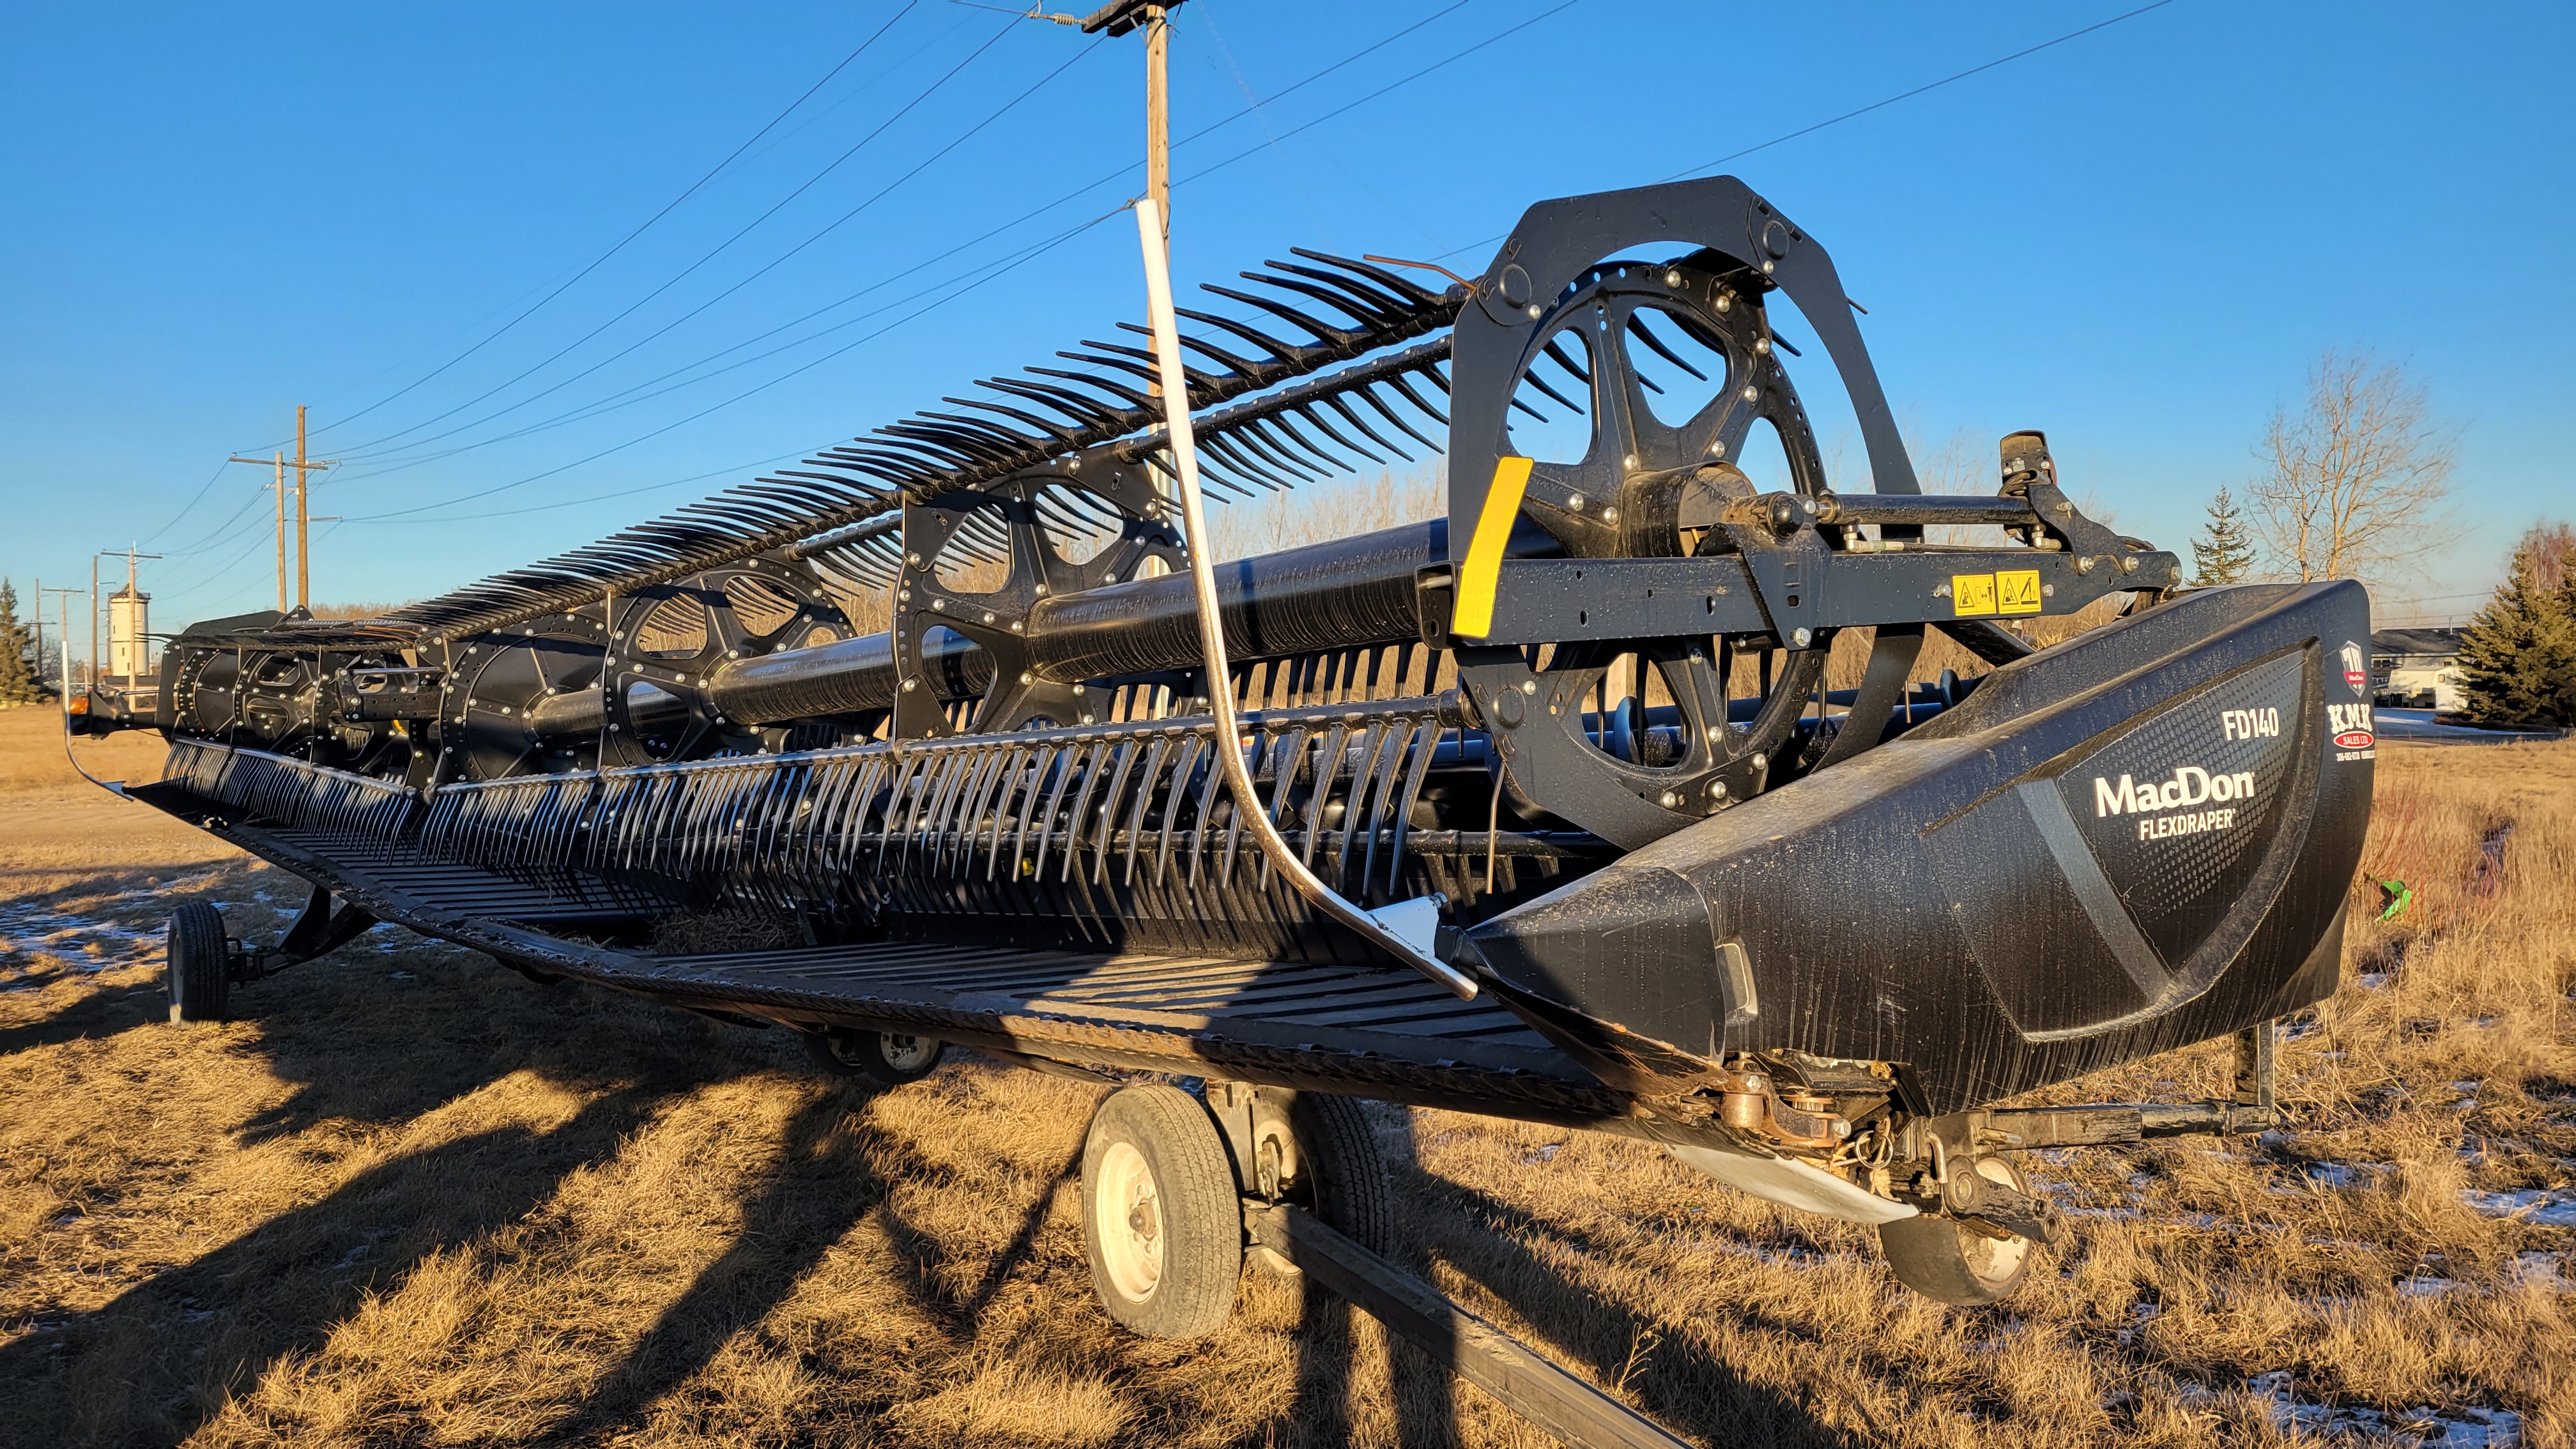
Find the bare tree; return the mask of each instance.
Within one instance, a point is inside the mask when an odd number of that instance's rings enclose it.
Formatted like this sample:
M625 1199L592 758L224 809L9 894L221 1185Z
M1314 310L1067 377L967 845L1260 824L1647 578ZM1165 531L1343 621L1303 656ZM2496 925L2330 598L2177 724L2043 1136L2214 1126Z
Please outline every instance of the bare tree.
M2310 370L2308 396L2300 414L2276 409L2257 453L2270 470L2250 486L2267 544L2280 569L2304 581L2343 577L2372 580L2403 570L2456 535L2444 507L2456 458L2456 431L2434 421L2423 387L2366 352L2328 350Z

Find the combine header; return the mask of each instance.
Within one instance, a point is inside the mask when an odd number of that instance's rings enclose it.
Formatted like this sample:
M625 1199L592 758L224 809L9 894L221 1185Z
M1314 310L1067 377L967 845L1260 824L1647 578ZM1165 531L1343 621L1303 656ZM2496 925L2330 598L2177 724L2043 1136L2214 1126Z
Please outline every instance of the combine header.
M2371 791L2366 594L2350 583L2183 590L2175 556L2092 521L2066 496L2040 433L2007 436L1991 494L1923 494L1826 251L1761 196L1722 178L1539 203L1476 279L1440 288L1414 265L1297 253L1161 315L653 523L370 622L259 614L197 624L169 648L152 717L173 748L164 780L126 790L310 881L305 915L273 945L231 941L212 907L184 906L170 924L173 1019L221 1018L242 986L383 920L482 950L538 978L574 977L744 1023L797 1030L826 1070L909 1081L957 1042L1044 1071L1178 1074L1200 1088L1132 1085L1106 1098L1084 1159L1084 1222L1104 1303L1138 1331L1194 1336L1223 1319L1244 1256L1291 1253L1277 1208L1293 1203L1382 1255L1398 1238L1362 1097L1629 1134L1750 1193L1878 1228L1898 1278L1948 1303L1999 1298L2063 1223L2014 1166L2013 1151L2268 1123L2271 1020L2328 995ZM1197 485L1252 494L1445 454L1447 517L1221 564L1198 552ZM2229 1034L2242 1044L2230 1100L2034 1110L1997 1103L2099 1069ZM1867 462L1831 488L1772 313L1786 298L1823 349L1798 367L1846 393ZM2110 622L2038 652L2011 626L2109 601ZM1976 679L1916 679L1933 631L1993 666ZM1873 631L1856 688L1826 688L1828 648L1848 629ZM890 631L858 633L841 600L889 601Z

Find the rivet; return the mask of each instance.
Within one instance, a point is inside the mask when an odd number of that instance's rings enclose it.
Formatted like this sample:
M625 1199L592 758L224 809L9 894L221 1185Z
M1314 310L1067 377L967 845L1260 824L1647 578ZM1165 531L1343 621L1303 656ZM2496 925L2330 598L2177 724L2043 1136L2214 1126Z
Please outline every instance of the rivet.
M1024 685L1030 684L1034 682L1034 677L1033 672L1027 671L1023 671L1019 677L1019 682Z
M1521 692L1525 695L1530 695L1534 696L1537 691L1537 682L1533 679L1523 681L1520 686Z
M1095 723L1095 716L1091 713L1085 713L1080 716L1080 722L1085 725L1089 725Z
M908 561L911 566L918 567L922 564L922 556L917 552L913 552L908 555Z
M1531 303L1526 309L1527 315L1534 321L1543 315L1542 309L1537 303Z
M1757 770L1767 768L1767 755L1761 752L1757 752L1752 757L1751 764Z
M1011 631L1015 633L1023 633L1025 629L1024 621L1015 620L1010 624Z
M982 614L982 623L989 625L995 622L995 615L988 611Z
M1766 275L1771 274L1775 271L1776 265L1774 261L1766 259L1762 264L1762 270Z
M1767 354L1770 350L1770 343L1768 338L1757 338L1754 344L1754 350L1758 355Z
M1715 299L1714 306L1718 312L1723 313L1730 311L1732 304L1732 296L1728 293L1720 293Z
M1676 270L1668 270L1664 278L1666 286L1677 288L1681 286L1683 282L1682 275Z
M944 611L946 601L942 598L932 598L931 605L934 611Z
M1570 497L1568 505L1569 511L1579 513L1583 511L1586 503L1585 495L1575 494Z
M1663 808L1671 809L1679 805L1679 798L1674 792L1666 791L1659 796L1659 803Z
M1742 389L1740 395L1744 401L1749 402L1757 401L1759 394L1756 386L1748 385Z
M1727 446L1722 439L1711 443L1708 450L1710 456L1722 458L1726 454Z
M901 687L904 692L914 692L917 688L917 679L907 678L902 681Z
M1624 467L1630 470L1637 469L1638 461L1636 454L1627 454L1623 460Z

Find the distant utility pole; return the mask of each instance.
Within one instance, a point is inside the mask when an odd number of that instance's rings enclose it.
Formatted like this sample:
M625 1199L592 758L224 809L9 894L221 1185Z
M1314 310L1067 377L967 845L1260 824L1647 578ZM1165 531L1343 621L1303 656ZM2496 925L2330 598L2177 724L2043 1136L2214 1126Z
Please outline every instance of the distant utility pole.
M65 587L46 589L38 578L36 582L38 623L39 673L41 678L42 643L41 634L42 596L48 592L60 596L58 607L58 645L63 689L68 695L72 676L68 619L68 598L83 591Z
M297 405L297 457L289 462L280 450L272 461L234 455L228 460L235 463L270 464L275 469L278 595L278 612L288 611L286 579L286 469L296 469L294 488L296 581L294 594L296 607L309 609L309 541L308 482L311 471L337 467L337 460L308 460L306 445L306 405Z

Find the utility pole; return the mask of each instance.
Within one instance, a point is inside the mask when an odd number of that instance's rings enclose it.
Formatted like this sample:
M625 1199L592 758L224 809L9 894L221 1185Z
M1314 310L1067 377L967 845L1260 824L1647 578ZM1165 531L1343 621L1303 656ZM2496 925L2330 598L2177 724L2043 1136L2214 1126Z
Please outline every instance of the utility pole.
M58 596L58 652L60 659L63 689L68 694L71 684L72 675L68 621L68 598L83 592L66 586L47 590L38 578L36 582L39 656L39 670L40 676L42 655L41 632L42 596L48 592Z
M306 405L297 405L297 457L290 462L280 450L271 461L233 455L229 462L272 465L275 471L277 548L278 612L287 612L286 469L297 470L294 488L296 580L294 596L296 608L309 608L309 565L307 484L311 471L335 467L338 460L309 460L306 453Z
M1168 263L1170 234L1168 93L1169 12L1183 0L1150 3L1146 0L1113 0L1077 23L1084 34L1106 33L1115 38L1143 28L1146 54L1146 193L1156 204L1164 254ZM1161 397L1159 373L1149 381L1149 397ZM1070 16L1032 15L1060 23L1075 23Z

